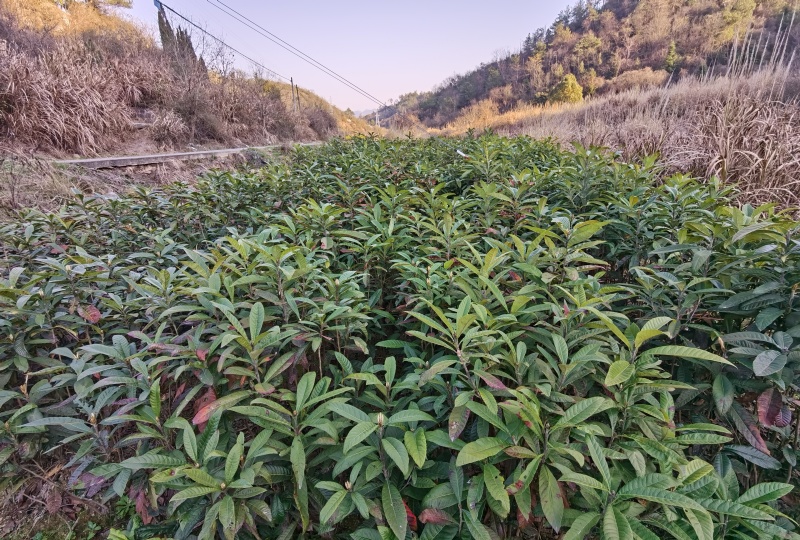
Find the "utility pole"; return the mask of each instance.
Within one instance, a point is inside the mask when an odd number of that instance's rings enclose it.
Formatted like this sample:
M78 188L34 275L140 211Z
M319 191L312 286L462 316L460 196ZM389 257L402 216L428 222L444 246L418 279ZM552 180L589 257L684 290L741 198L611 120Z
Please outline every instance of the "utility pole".
M292 108L293 112L297 113L297 105L295 99L295 87L293 82L293 78L294 77L290 78L291 91L292 95Z
M376 109L375 116L376 126L379 127L380 127L380 120L379 113L379 109Z

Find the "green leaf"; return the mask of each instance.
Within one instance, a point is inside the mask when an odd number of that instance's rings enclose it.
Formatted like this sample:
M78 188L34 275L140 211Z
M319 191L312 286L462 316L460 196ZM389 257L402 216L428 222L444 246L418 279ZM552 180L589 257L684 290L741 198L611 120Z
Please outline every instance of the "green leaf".
M788 357L778 351L769 350L761 353L757 356L753 362L753 371L755 375L762 377L769 376L782 370L787 363Z
M489 458L493 457L509 446L509 444L497 438L491 437L487 437L467 444L462 448L457 457L456 466L462 466Z
M739 445L727 445L725 450L735 453L740 457L760 467L767 469L778 470L782 468L780 461L752 447Z
M619 498L629 499L633 498L640 499L667 505L676 506L683 509L691 509L703 511L704 507L691 498L681 494L654 487L644 487L636 489L629 489L625 491L624 495Z
M568 361L569 353L568 346L566 342L563 337L557 334L553 334L552 338L554 345L555 350L561 363L565 365Z
M290 449L290 460L296 483L297 489L302 489L304 485L305 479L306 460L305 451L301 436L295 436Z
M712 517L706 510L686 509L685 512L688 520L695 532L698 540L714 540L714 525Z
M639 348L646 342L653 338L664 334L664 332L660 330L656 329L641 329L636 335L634 340L634 344L635 348Z
M630 524L628 520L615 505L610 505L606 511L603 520L603 531L605 540L634 540L634 535Z
M355 425L349 432L344 441L342 450L345 455L354 447L369 437L374 432L378 429L378 425L370 421L366 422L362 422Z
M752 505L760 503L770 502L779 499L789 493L793 490L793 486L785 483L771 482L766 483L761 483L754 486L741 495L736 501L741 504Z
M440 360L434 364L420 375L418 386L421 388L425 386L429 382L434 379L437 375L441 373L457 363L455 360Z
M386 453L398 467L403 474L404 477L407 477L409 473L409 455L403 443L397 439L390 437L386 437L381 440L383 448Z
M774 227L774 223L767 221L756 223L744 227L737 231L733 236L729 242L734 243L742 239L755 232L772 227Z
M686 433L688 434L681 435L675 438L674 441L683 445L706 445L723 444L731 441L731 437L716 434L704 433Z
M396 537L401 540L405 539L408 526L407 516L405 511L405 507L398 489L393 485L387 482L382 489L382 503L383 513L389 526Z
M614 402L608 398L600 397L592 397L583 399L569 408L561 418L553 425L552 430L557 430L578 425L592 416L610 408L614 407Z
M166 455L151 453L138 456L134 456L123 461L119 464L125 468L133 470L161 468L168 468L184 466L186 462L182 459Z
M401 349L405 347L406 343L402 341L398 340L385 340L377 343L376 342L376 346L385 348L394 349Z
M728 365L734 365L730 362L722 357L704 350L691 347L672 345L653 348L646 351L647 354L656 355L673 356L681 358L689 358L722 363Z
M485 486L483 476L482 474L471 477L468 489L467 498L467 506L469 515L478 520L480 510L484 502L485 492Z
M432 416L419 410L411 409L400 411L391 416L387 421L387 425L394 425L403 423L427 421L433 422L437 421Z
M583 540L588 537L594 526L596 525L600 518L600 514L593 512L586 513L582 513L579 517L575 519L568 531L564 535L563 540Z
M542 510L550 526L557 532L560 530L565 506L563 501L560 487L554 476L550 471L548 467L544 466L540 468L539 483L539 497Z
M624 383L635 373L635 366L626 360L617 360L609 368L608 372L605 379L604 385L608 387Z
M153 410L154 416L158 419L161 414L161 399L160 382L160 378L156 378L153 382L150 388L149 401L150 405Z
M697 501L708 510L715 513L765 521L773 521L774 519L771 515L765 512L736 502L714 499L707 499Z
M720 414L726 414L733 403L734 397L734 386L726 376L720 373L715 379L712 388L712 392L716 405L717 409Z
M492 540L492 536L486 526L484 525L470 513L466 513L464 522L470 535L473 540Z
M326 407L332 412L354 422L370 422L371 420L368 414L354 406L346 403L333 402L327 404Z
M44 418L36 419L23 425L23 427L57 426L73 432L82 433L93 433L92 429L85 421L78 418L66 417L48 417Z
M265 315L264 307L261 302L257 302L252 306L249 317L249 328L251 341L255 340L257 336L259 336L264 323Z
M452 507L457 505L459 501L456 497L450 483L442 483L444 484L439 484L429 490L425 495L422 501L422 508L443 509Z
M270 508L268 504L261 500L253 499L248 499L246 505L252 510L254 514L263 519L270 524L272 521L272 513Z
M11 457L15 450L13 446L10 445L0 450L0 467Z
M594 436L587 436L586 441L589 452L593 462L603 477L606 488L607 491L611 489L612 484L612 480L606 457L604 450Z
M749 331L745 332L738 332L724 335L723 340L727 343L731 343L736 344L750 342L752 341L763 342L774 345L775 343L773 339L765 334L757 332L752 332Z
M204 496L219 491L219 487L214 487L195 486L186 488L179 491L171 498L170 503L173 504L181 502L190 499Z
M664 326L668 324L674 320L669 317L665 317L656 317L647 321L642 327L642 330L660 330Z
M756 317L755 322L757 328L761 331L765 330L767 328L784 314L783 310L773 307L762 310Z
M304 407L306 402L312 394L316 378L316 373L312 371L305 374L300 380L297 385L295 409L297 411L301 411Z
M232 496L226 495L221 499L219 510L219 520L223 528L223 530L226 540L233 540L235 532L234 530L236 522L236 515L234 502Z
M564 482L573 483L585 487L602 491L608 492L609 490L604 483L587 475L573 472L565 473L559 478L559 482Z
M484 483L488 492L500 505L502 512L499 517L504 520L508 515L510 511L510 498L505 488L504 479L499 470L492 465L486 464L483 468Z
M225 467L225 483L231 483L235 477L237 471L240 464L240 460L243 454L244 448L241 442L237 442L231 449L226 458ZM240 435L240 441L244 438Z
M206 487L213 487L219 491L221 482L221 481L215 478L203 469L197 468L188 468L183 471L185 475L196 483Z
M424 467L427 455L427 443L424 430L421 428L417 428L414 432L408 431L404 433L404 443L409 454L415 463L420 468Z
M348 491L338 491L333 494L320 511L319 520L321 524L328 524L342 503L348 495Z

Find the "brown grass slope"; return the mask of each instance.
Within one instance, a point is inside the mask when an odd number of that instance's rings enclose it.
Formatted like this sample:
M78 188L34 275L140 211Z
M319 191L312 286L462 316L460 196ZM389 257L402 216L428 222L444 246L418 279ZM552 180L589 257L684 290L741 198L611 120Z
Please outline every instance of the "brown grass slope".
M526 134L536 138L553 138L565 144L576 142L584 146L606 147L620 152L628 159L637 159L654 154L658 154L667 172L687 172L702 178L720 177L724 182L737 184L742 201L757 202L779 201L784 206L800 207L800 72L786 67L776 67L749 73L731 74L712 79L689 77L669 86L632 89L574 104L560 104L545 106L521 106L501 114L489 99L477 104L437 133L444 135L454 135L471 130L492 129L503 134Z
M0 0L0 145L30 152L90 155L134 148L145 150L200 144L221 146L234 145L262 145L285 141L320 140L335 133L364 132L367 124L351 118L308 91L300 91L301 107L295 111L290 105L288 85L250 76L233 69L229 53L209 43L200 43L198 52L205 62L187 61L160 47L139 28L114 14L74 2L66 12L50 0Z

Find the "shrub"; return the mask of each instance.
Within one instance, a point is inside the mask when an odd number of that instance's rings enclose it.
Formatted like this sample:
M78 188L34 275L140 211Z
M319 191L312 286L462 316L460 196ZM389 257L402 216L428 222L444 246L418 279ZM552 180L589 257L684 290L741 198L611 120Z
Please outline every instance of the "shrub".
M772 207L730 206L730 189L680 176L658 181L654 159L635 165L593 148L562 152L551 143L486 135L455 140L387 140L359 138L301 151L249 174L216 172L189 186L137 190L116 199L78 197L56 214L29 213L4 228L0 282L0 470L9 487L23 490L31 467L64 471L64 489L110 501L125 495L139 515L111 538L289 538L293 537L420 538L625 538L797 538L789 493L795 480L797 413L795 400L800 334L800 225Z
M548 101L552 103L575 103L583 100L583 89L577 81L576 77L572 74L566 74L563 78L553 89L548 97Z
M646 88L656 86L663 86L669 78L669 72L666 70L654 70L650 67L646 67L641 69L625 71L605 84L604 89L604 93L619 93L634 89Z
M314 108L303 111L312 129L320 139L325 139L336 134L338 129L336 120L329 110L318 108Z

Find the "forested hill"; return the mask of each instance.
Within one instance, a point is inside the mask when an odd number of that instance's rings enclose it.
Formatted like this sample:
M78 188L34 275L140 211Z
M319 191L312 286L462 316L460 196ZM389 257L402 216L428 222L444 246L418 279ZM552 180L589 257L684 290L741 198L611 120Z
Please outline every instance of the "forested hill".
M431 92L412 93L401 96L393 106L381 111L382 118L414 116L430 126L442 126L456 117L462 109L481 100L492 99L502 112L520 103L544 103L550 101L574 101L591 94L619 91L632 87L665 83L669 79L723 68L744 49L742 42L748 39L748 61L758 61L773 54L778 33L786 37L776 52L782 52L786 44L789 55L800 35L793 21L793 0L588 0L580 0L577 4L564 10L550 27L537 30L525 38L521 50L481 65L470 73L451 77Z

